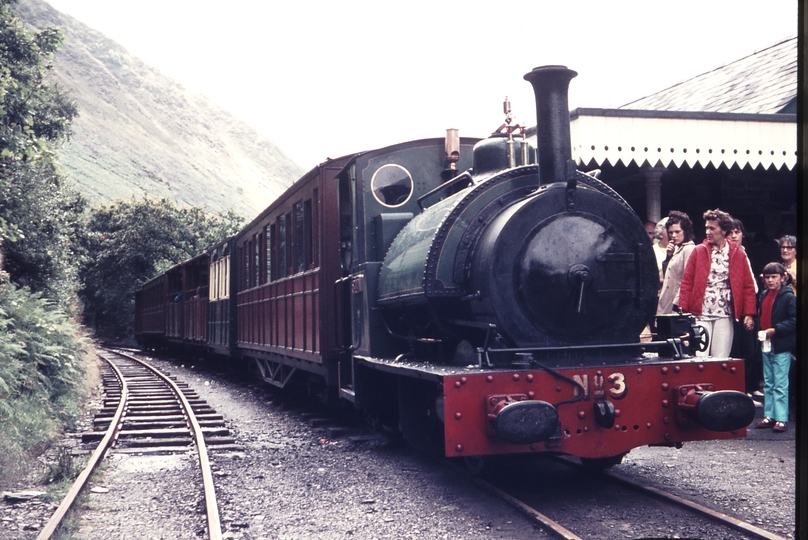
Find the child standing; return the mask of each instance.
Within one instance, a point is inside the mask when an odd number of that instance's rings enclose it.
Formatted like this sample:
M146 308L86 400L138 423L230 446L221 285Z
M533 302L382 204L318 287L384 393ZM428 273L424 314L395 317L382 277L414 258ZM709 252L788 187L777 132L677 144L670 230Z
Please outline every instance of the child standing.
M785 286L786 272L784 265L777 263L768 263L763 270L764 289L759 296L758 306L759 328L759 338L766 338L761 341L764 382L764 418L756 423L756 427L763 428L773 427L775 432L783 432L787 430L788 410L788 387L791 353L795 350L796 340L796 299L790 286Z

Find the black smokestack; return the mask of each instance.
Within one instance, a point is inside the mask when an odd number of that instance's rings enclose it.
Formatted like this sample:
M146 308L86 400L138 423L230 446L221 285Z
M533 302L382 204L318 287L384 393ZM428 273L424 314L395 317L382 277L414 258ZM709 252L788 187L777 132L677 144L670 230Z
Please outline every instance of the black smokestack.
M534 87L537 117L537 145L540 183L545 184L566 180L567 162L571 160L570 122L569 116L568 93L569 83L578 73L563 66L543 66L535 68L523 77Z

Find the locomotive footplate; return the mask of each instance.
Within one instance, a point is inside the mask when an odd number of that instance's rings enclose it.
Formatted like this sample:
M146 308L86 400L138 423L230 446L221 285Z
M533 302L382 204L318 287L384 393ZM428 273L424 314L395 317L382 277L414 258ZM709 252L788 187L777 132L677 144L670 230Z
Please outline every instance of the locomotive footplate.
M460 376L471 373L478 374L485 372L481 369L446 365L434 364L414 359L404 355L394 360L364 356L355 354L353 358L356 365L361 365L376 370L423 380L444 381L445 377L455 375Z
M452 374L430 373L442 377L445 455L452 457L510 453L553 451L585 458L612 457L643 445L670 445L689 441L743 437L754 416L754 404L744 392L743 361L734 359L691 359L675 361L655 358L652 362L585 367L556 368L554 374L541 369L510 371L466 368Z

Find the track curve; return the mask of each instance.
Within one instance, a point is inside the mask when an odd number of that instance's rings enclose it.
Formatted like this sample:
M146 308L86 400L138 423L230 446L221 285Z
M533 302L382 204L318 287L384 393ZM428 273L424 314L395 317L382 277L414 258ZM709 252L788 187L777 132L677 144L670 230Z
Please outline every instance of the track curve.
M126 424L131 423L127 438L138 433L150 439L156 435L160 437L171 436L187 453L188 445L182 443L183 438L178 432L185 431L196 450L203 483L208 535L211 540L222 539L221 524L204 431L192 404L179 384L146 362L122 352L103 350L98 353L99 358L105 361L114 374L117 384L105 385L109 399L104 403L115 402L114 414L100 422L108 425L102 436L94 431L89 439L101 439L85 469L81 472L61 503L38 536L36 540L46 540L52 537L84 488L93 472L122 435ZM156 413L160 412L173 418L167 421L172 427L157 430L148 428L154 425L161 425L158 414L149 415L144 430L144 417L133 414L137 407ZM173 406L165 406L172 400L178 404L184 428L178 426ZM139 393L133 394L134 387L141 389ZM120 388L116 398L114 387Z

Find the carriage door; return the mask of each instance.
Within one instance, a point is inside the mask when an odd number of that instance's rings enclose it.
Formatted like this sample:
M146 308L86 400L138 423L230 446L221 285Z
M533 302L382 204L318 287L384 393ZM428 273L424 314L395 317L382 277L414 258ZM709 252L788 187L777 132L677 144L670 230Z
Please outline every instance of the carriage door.
M339 248L341 276L335 283L335 307L334 311L337 347L341 350L339 357L339 391L341 397L354 401L354 381L351 349L353 337L352 326L351 290L353 257L354 235L355 225L354 221L355 211L354 195L355 177L355 167L353 166L340 175L338 181L339 217Z

